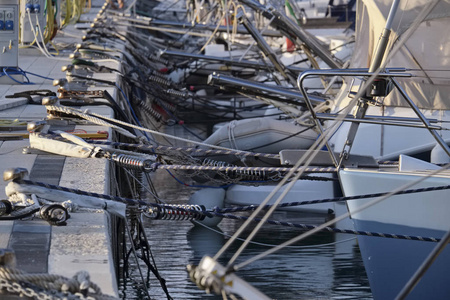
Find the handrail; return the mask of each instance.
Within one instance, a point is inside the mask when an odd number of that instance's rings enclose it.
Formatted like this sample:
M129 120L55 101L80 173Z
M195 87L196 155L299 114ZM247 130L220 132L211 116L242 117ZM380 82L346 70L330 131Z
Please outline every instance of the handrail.
M305 89L303 84L304 80L308 77L315 76L350 76L357 77L359 76L367 78L375 74L370 72L366 69L357 70L359 69L345 70L340 69L338 70L330 69L332 70L310 70L303 72L299 75L297 79L297 83L298 87L304 98L304 101L321 135L324 133L323 127L321 123L319 118L313 108L313 105ZM386 72L380 72L377 76L381 78L390 78L397 77L408 78L413 76L412 74L401 72L390 73L388 68ZM339 167L339 162L334 153L329 145L328 141L326 141L325 145L336 167ZM400 70L404 70L405 69L393 69L397 71ZM354 121L358 122L356 118ZM344 119L343 121L349 121Z
M408 118L389 118L385 117L379 120L371 119L369 115L362 118L358 118L355 116L350 116L342 118L342 121L347 122L364 123L384 125L399 126L427 129L431 134L439 145L443 148L446 153L450 156L450 148L441 136L435 130L445 130L447 129L440 126L435 126L430 124L438 120L429 120L425 117L396 79L397 77L404 78L409 78L414 76L409 73L398 72L407 69L396 68L394 69L387 69L386 72L379 73L375 76L379 78L389 78L395 87L399 92L418 117L418 119ZM319 114L315 113L311 99L309 97L303 84L304 80L308 77L315 76L343 76L363 77L367 78L375 74L365 69L341 70L309 70L301 73L297 79L297 84L304 98L304 100L321 134L323 134L323 128L319 121L320 120L333 120L337 118L337 115L333 114L327 114L323 113ZM331 156L335 160L335 155L327 145ZM424 125L414 124L411 122L422 122ZM397 72L388 72L392 70L397 71Z

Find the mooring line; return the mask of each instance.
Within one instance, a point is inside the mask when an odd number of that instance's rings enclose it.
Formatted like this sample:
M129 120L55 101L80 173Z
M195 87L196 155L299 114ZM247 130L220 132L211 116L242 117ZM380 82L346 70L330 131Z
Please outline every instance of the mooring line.
M27 180L21 180L16 182L30 185L34 185L57 190L109 200L117 201L131 205L140 205L156 207L162 209L162 216L166 212L171 213L175 211L182 212L178 216L191 215L193 219L201 216L226 218L240 220L248 220L250 217L240 216L222 212L229 210L216 208L212 210L207 210L189 209L188 206L150 203L140 200L101 194L74 189L51 184ZM441 238L416 236L376 232L360 231L348 229L342 229L330 227L325 227L320 230L330 232L351 234L368 236L389 238L411 240L435 242L439 242ZM298 205L317 203L322 203L319 201L339 201L336 199L354 200L366 198L370 198L383 196L390 193L377 193L347 197L343 197L319 200L315 200L299 202L285 203L291 206ZM307 229L314 229L320 226L296 223L267 219L264 223L275 225L285 226L294 228ZM431 187L399 191L394 195L434 191L450 189L450 185L445 186ZM256 206L242 207L251 210L256 209ZM189 218L178 218L167 218L171 220L190 219ZM262 218L254 218L253 222L260 222Z

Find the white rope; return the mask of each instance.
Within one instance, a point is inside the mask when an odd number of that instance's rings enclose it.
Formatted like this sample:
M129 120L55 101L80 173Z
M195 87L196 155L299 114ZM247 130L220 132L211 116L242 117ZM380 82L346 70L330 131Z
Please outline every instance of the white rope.
M132 128L136 129L164 137L197 145L202 146L208 147L216 149L229 151L233 151L234 149L223 147L195 141L179 137L153 130L142 127L118 120L108 117L104 116L94 113L90 113L90 115L98 117L103 119L112 121L119 124ZM242 152L247 153L252 153L250 152L241 150Z
M97 125L109 127L114 129L118 132L128 137L134 138L137 139L137 136L122 128L116 125L107 122L103 120L104 119L106 119L106 117L99 115L102 119L96 117L92 116L96 114L90 113L85 113L80 110L63 106L56 106L52 105L50 106L46 106L47 110L51 111L55 111L74 115L89 121ZM118 122L118 120L110 119L117 122Z
M213 145L201 142L198 142L191 140L167 134L135 125L112 118L102 115L90 112L88 113L84 113L76 109L63 106L46 106L47 109L74 115L80 117L98 125L110 127L121 133L125 135L134 138L138 138L134 135L133 135L128 131L122 128L104 121L105 120L111 121L125 126L164 137L193 144L212 148L222 150L229 151L233 151L234 149ZM247 153L252 153L247 151L241 151Z
M109 212L125 218L126 204L119 202L110 200L100 199L93 196L81 195L59 190L56 190L34 185L22 184L10 181L5 188L5 194L9 197L12 195L20 193L28 195L33 194L38 197L60 203L70 199L74 203L79 206L94 209L105 209Z

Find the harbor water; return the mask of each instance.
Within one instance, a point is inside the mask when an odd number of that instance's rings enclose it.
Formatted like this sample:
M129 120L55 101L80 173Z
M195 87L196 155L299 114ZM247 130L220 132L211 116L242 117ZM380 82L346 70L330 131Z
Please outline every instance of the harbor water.
M320 233L292 246L270 255L247 266L236 274L273 299L373 299L355 236L346 234ZM229 238L241 225L244 221L227 219L222 220L218 227L210 228L195 226L189 221L161 220L144 219L145 230L158 271L165 280L171 297L175 299L222 299L221 296L207 294L190 281L186 268L188 264L197 265L204 255L214 256ZM258 234L237 261L244 261L300 234L300 230L281 226L267 225ZM161 192L158 196L170 203L185 203L194 190L178 183L166 173L157 171L154 177L154 184ZM122 295L123 299L142 299L142 285L138 268L131 266L133 272L126 282L121 282ZM325 215L302 214L291 212L276 212L272 219L307 224L320 224L327 220ZM148 283L150 298L155 299L167 299L155 276L150 276ZM219 263L226 264L238 248L242 241L238 241L219 258ZM244 238L250 231L246 230L243 235Z

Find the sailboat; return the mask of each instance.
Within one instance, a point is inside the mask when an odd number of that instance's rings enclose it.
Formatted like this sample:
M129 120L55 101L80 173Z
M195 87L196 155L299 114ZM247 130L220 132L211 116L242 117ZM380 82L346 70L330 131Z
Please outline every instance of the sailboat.
M439 34L450 22L450 4L443 1L409 1L401 4L401 9L392 20L391 51L396 50L391 56L388 50L384 60L385 69L399 67L410 76L396 79L383 80L387 85L375 81L372 85L373 90L381 89L383 97L369 104L369 108L361 115L366 121L372 120L373 124L359 124L357 134L347 133L342 129L333 138L336 147L356 153L366 153L381 159L394 159L400 154L412 155L422 159L401 155L397 167L371 169L357 168L344 168L338 172L343 192L347 196L410 190L410 194L394 195L373 199L346 201L356 231L390 233L384 237L358 236L358 241L373 294L375 299L449 299L450 287L446 267L450 257L450 251L444 250L450 225L447 214L450 208L448 186L450 182L449 171L432 163L445 163L449 161L448 133L445 127L449 112L448 84L449 78L446 45L449 41L448 36ZM376 24L388 18L388 3L384 1L364 1L358 7L359 25L357 29L357 47L362 50L355 55L352 67L363 67L370 57L362 53L371 53L376 44ZM385 122L381 125L374 123L375 115ZM346 124L345 128L350 129L355 125ZM348 97L342 97L340 101L348 101ZM350 86L346 93L351 94ZM359 80L354 77L353 82Z
M450 37L441 34L450 24L450 3L446 1L388 1L360 0L357 6L356 43L354 55L349 70L306 71L298 78L299 86L308 103L308 97L302 81L309 76L334 76L338 74L347 78L345 84L335 102L334 114L316 114L316 119L323 136L331 136L326 149L338 165L355 153L369 155L378 160L394 159L399 158L399 163L383 167L365 168L357 164L341 168L338 173L343 193L348 197L366 195L366 200L347 200L347 206L356 231L360 234L358 241L373 294L375 299L448 299L450 295L450 283L447 271L450 255L447 245L450 239L450 222L447 214L450 209L449 195L450 173L446 164L443 168L437 164L449 163L450 149L447 144L449 137L446 126L449 114L448 82L450 78L447 46ZM233 273L250 262L238 264L236 268L231 261L225 269L209 257L205 257L193 274L206 279L211 272L216 272L224 283L241 281ZM232 290L244 297L253 294L265 298L245 285L239 285L242 291ZM223 284L222 290L228 290Z

